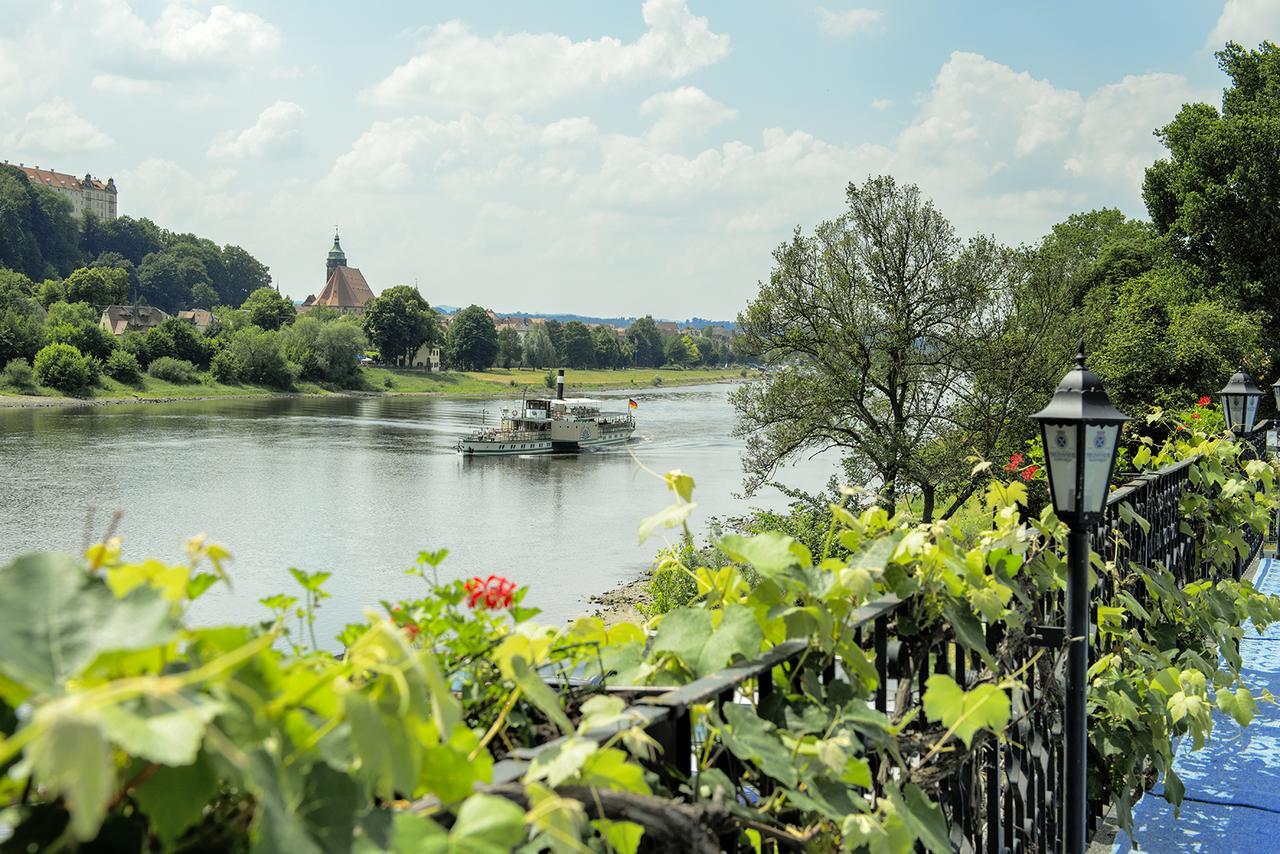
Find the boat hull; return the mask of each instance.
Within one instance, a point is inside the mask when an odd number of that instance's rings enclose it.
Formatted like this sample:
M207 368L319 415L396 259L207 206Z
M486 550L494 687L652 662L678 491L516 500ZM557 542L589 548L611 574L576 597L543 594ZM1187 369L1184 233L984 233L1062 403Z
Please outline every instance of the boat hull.
M550 440L497 442L464 439L458 443L457 449L464 455L486 456L549 453L555 450Z

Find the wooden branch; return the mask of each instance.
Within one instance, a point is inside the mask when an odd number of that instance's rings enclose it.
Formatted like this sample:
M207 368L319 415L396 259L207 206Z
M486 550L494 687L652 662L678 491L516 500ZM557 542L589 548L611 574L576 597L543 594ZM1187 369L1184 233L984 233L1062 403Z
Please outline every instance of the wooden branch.
M563 786L555 789L556 795L583 803L587 811L605 819L634 822L644 827L647 839L661 850L678 850L703 854L718 854L721 850L716 834L733 826L731 814L719 801L690 804L659 797L628 792L580 786ZM507 798L527 810L529 806L524 786L516 783L480 787L478 791Z

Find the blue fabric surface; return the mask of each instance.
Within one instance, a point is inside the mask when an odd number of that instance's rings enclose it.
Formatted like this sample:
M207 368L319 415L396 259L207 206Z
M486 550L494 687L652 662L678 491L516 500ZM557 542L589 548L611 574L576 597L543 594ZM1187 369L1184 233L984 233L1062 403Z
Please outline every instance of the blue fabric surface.
M1144 797L1134 809L1134 841L1121 831L1112 851L1118 852L1140 851L1163 852L1203 851L1228 852L1280 852L1280 706L1258 702L1257 714L1247 730L1238 726L1232 719L1215 711L1213 737L1200 752L1192 752L1190 739L1183 739L1175 753L1174 767L1186 788L1179 818L1175 819L1173 807L1162 797L1162 785ZM1248 623L1241 646L1244 679L1256 696L1265 688L1280 696L1280 626L1272 625L1262 636ZM1263 592L1280 594L1280 568L1269 559L1264 561L1255 585Z

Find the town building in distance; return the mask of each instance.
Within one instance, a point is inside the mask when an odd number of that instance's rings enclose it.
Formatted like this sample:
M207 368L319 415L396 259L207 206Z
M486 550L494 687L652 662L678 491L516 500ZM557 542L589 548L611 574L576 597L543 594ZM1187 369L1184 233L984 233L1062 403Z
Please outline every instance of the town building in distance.
M318 295L309 295L298 309L299 313L304 313L316 306L326 306L343 313L361 314L374 295L370 287L359 269L347 266L347 260L340 244L339 236L336 230L333 245L327 256L325 285Z
M122 336L127 332L145 333L169 318L169 314L158 308L142 305L109 305L104 310L100 318L99 325L116 337Z
M22 164L17 164L31 183L50 189L64 196L71 202L74 214L81 219L86 211L103 220L114 220L117 216L117 205L118 191L113 179L109 177L105 183L87 173L83 178L35 166L29 167ZM14 165L5 160L4 165Z

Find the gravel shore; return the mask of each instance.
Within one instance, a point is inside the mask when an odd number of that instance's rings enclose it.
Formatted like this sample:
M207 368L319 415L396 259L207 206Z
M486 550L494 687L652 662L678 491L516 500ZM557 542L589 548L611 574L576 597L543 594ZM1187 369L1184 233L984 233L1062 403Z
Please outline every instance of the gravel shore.
M643 623L645 618L637 605L649 603L650 597L647 587L649 577L647 576L622 584L607 592L590 596L589 603L598 606L591 615L601 617L607 626L625 622Z

